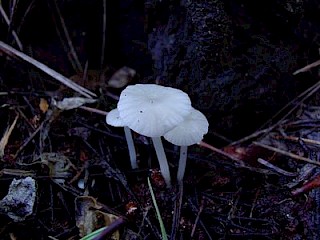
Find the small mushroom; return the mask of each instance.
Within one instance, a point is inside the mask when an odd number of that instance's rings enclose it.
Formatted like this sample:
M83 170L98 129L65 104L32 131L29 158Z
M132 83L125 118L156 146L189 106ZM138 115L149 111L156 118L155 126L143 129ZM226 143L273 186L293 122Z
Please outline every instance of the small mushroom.
M115 127L124 127L124 130L128 148L129 152L130 160L132 169L134 169L138 168L136 157L136 153L134 145L133 139L130 128L126 127L119 115L119 113L118 109L113 109L107 114L106 119L107 124L108 124Z
M161 86L154 84L137 84L128 86L122 91L118 105L119 114L123 122L130 128L136 132L145 136L151 137L153 142L159 163L161 172L168 187L171 187L171 181L169 168L163 146L161 140L161 136L178 125L183 122L185 117L188 116L192 108L189 96L181 90L168 87Z
M187 158L187 154L188 146L199 143L203 138L204 135L208 132L208 128L209 124L205 116L199 111L195 109L192 109L191 113L186 117L184 121L164 135L164 138L168 141L176 145L180 146L180 156L178 169L177 178L178 182L181 183L183 179L185 171Z

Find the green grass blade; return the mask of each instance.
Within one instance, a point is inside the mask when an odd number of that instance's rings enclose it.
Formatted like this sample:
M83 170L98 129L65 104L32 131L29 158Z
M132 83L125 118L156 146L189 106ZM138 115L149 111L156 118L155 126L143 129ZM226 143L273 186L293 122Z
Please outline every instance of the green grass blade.
M156 201L155 197L150 180L148 177L147 181L148 179L148 184L149 190L151 194L152 199L154 207L155 207L156 213L160 226L161 233L162 237L163 240L168 240L168 239L165 227L163 223L159 209Z
M81 240L92 240L100 234L103 230L107 228L108 227L103 227L99 229L98 229L93 232L92 232L89 234L80 239Z

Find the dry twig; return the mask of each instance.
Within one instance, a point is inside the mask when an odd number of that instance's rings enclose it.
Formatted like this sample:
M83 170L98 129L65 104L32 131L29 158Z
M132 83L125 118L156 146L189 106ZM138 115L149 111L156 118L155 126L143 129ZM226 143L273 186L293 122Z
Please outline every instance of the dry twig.
M293 177L297 176L297 173L292 173L284 170L276 166L265 160L261 158L257 158L259 159L257 160L259 163L264 165L278 173L283 175Z
M296 75L303 72L309 71L311 68L316 67L320 65L320 60L317 60L317 61L307 65L304 67L300 69L299 69L292 74L295 75Z
M75 83L61 74L52 69L40 62L13 48L5 43L1 41L0 42L0 51L4 52L8 55L12 57L17 57L31 64L44 72L58 81L77 92L84 96L89 98L96 97L96 94L85 88Z
M315 165L320 166L320 162L314 161L308 158L302 157L292 153L288 152L285 151L271 146L266 145L262 143L257 142L253 142L253 144L275 152L292 158L298 160L310 163Z
M11 26L11 22L8 17L2 6L1 1L0 2L0 13L4 19L8 26ZM20 50L23 50L23 46L16 32L17 31L12 30L12 34Z

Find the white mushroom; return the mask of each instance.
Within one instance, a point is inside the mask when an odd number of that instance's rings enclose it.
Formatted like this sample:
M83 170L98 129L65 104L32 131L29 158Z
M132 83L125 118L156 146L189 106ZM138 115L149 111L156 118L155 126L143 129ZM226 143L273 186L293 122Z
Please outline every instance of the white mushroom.
M115 127L124 127L124 130L128 148L129 152L129 155L132 169L134 169L138 168L136 157L136 153L132 136L130 128L129 128L126 126L125 125L121 118L120 118L118 109L113 109L107 114L106 119L107 124L108 124Z
M135 84L127 87L122 91L118 105L119 114L122 120L133 130L143 135L151 137L157 137L162 135L176 126L191 112L191 102L189 96L181 90L168 87L161 86L154 84Z
M181 90L152 84L135 84L127 87L122 91L118 105L119 114L124 123L133 130L138 133L152 138L152 139L159 162L161 172L169 188L171 185L171 181L169 168L163 146L161 140L161 136L185 120L183 119L192 111L191 102L189 96Z
M205 116L199 111L193 108L191 112L185 119L185 120L176 127L171 130L164 135L164 138L168 141L176 145L180 146L180 156L178 169L177 178L178 182L181 183L185 172L187 157L187 152L188 146L198 143L202 140L204 135L208 132L208 128L209 124Z

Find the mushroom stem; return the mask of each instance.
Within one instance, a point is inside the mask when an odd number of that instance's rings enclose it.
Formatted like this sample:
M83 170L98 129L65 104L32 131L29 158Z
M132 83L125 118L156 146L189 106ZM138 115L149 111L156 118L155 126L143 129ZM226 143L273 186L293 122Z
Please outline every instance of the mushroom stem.
M180 149L180 155L178 169L177 176L177 180L179 184L182 183L185 172L187 158L187 154L188 146L181 146Z
M171 180L169 168L166 156L161 139L161 137L152 137L153 144L155 149L159 164L161 173L165 181L168 188L172 187L171 186Z
M126 139L129 152L129 155L132 169L134 169L138 168L137 163L136 157L136 153L133 140L132 134L130 128L126 126L124 126L124 130Z

